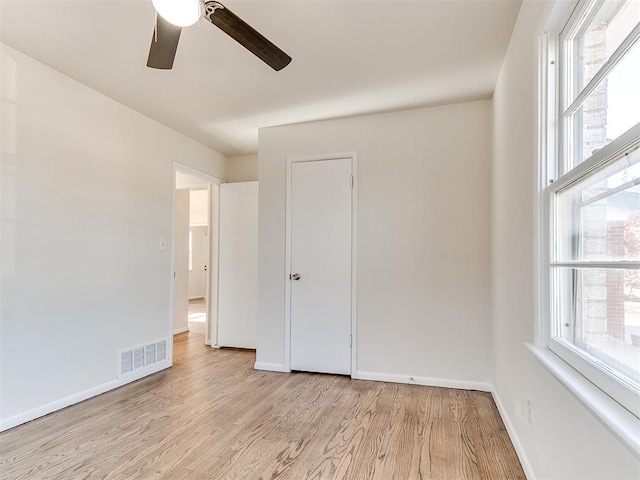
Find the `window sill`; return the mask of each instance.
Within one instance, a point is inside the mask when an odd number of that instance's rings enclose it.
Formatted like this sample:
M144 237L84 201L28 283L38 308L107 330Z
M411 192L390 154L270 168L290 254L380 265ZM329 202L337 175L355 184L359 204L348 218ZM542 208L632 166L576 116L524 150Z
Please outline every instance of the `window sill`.
M578 401L588 410L617 438L640 460L640 420L616 402L561 359L545 347L541 347L526 343L527 348L533 353L537 360L541 362L560 383L565 386Z

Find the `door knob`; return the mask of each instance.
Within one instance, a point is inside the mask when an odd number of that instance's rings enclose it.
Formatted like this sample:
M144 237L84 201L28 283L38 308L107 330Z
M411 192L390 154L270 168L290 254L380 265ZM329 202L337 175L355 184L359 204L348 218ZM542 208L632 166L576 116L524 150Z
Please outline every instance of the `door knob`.
M290 277L291 280L296 280L296 281L300 279L302 277L297 273L293 273L295 274L291 274Z

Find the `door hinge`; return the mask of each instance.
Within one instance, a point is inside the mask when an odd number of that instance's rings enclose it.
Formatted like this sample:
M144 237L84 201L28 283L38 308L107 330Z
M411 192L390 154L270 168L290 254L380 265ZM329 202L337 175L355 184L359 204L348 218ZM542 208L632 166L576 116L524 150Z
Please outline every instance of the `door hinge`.
M176 273L174 270L173 274L173 278L176 278Z
M349 335L349 347L352 348L352 335Z
M350 177L350 185L352 189L354 185L354 178L352 174Z

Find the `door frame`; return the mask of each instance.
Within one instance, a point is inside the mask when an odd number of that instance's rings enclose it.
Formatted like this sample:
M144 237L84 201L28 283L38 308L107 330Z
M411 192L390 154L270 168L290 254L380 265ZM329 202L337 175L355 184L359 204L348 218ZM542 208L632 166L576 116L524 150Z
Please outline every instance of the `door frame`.
M338 153L295 156L288 156L286 160L286 193L285 216L285 323L284 338L284 363L285 371L291 372L291 282L289 277L291 273L292 225L292 204L292 168L294 163L323 161L343 159L350 159L353 179L351 205L351 321L351 357L350 374L353 379L357 371L357 252L357 152Z
M213 345L217 343L218 285L218 266L219 262L218 253L219 218L219 185L226 182L225 181L188 165L174 161L173 166L172 216L171 269L171 282L169 316L169 338L173 340L173 309L174 281L175 229L174 220L176 204L176 172L182 172L199 178L208 185L209 195L209 274L208 296L205 329L205 345ZM169 358L173 366L173 341L169 341Z

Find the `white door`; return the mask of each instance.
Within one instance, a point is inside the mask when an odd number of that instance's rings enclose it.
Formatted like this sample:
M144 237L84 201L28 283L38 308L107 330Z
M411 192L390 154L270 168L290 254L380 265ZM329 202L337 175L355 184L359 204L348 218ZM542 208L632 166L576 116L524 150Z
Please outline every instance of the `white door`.
M219 257L218 314L218 346L256 349L257 341L257 281L258 265L257 261L258 247L258 182L225 183L220 186Z
M207 234L208 226L194 226L189 228L190 236L190 248L191 256L189 276L189 299L197 299L205 297L205 278L207 267L206 252L209 247L209 238Z
M351 374L351 282L352 186L351 182L352 168L351 158L293 163L291 167L291 262L290 269L291 297L291 370L344 374Z

